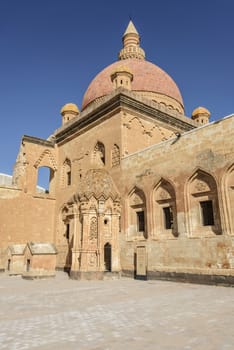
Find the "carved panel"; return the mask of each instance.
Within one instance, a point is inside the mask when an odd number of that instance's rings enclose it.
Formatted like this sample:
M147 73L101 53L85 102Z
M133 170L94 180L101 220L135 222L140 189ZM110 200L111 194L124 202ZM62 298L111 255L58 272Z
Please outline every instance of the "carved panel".
M46 149L47 150L44 150L36 162L35 161L34 167L36 168L40 167L39 166L42 162L49 166L54 170L58 169L54 158L50 150Z
M201 180L196 179L192 185L192 193L206 192L210 191L210 188L207 183Z
M96 217L92 217L90 222L90 226L89 237L90 241L96 240L97 238L98 230L98 226L97 219Z
M112 150L112 167L116 166L120 164L120 152L119 147L115 144Z
M89 254L88 264L90 267L94 267L97 266L97 257L96 253L93 252Z

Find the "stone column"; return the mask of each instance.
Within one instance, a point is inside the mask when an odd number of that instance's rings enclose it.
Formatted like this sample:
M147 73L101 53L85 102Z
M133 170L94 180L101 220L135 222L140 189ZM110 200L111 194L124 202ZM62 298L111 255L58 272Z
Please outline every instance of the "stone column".
M105 271L104 260L104 250L103 231L103 223L104 213L105 201L103 200L99 200L98 203L98 239L97 244L99 256L99 267L100 271Z
M72 263L71 270L74 271L78 271L79 269L79 262L80 248L81 234L81 230L82 228L80 222L80 215L77 203L75 206L74 204L74 227L73 238L72 257Z
M119 234L119 228L120 210L120 203L118 202L114 202L114 205L112 217L112 271L115 272L119 272L121 269L120 265L120 261Z

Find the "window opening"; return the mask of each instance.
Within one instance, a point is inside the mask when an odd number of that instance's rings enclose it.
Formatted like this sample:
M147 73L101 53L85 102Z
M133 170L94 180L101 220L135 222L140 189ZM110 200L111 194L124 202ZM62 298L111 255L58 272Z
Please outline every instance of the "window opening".
M69 240L70 234L70 225L68 222L66 225L66 231L65 236L67 240Z
M201 211L202 217L202 222L203 226L207 226L214 225L213 205L211 200L207 200L209 201L204 201L200 202Z
M37 192L45 193L49 193L50 186L50 182L52 177L51 169L49 167L45 167L43 166L38 168L37 179Z
M67 174L67 185L70 186L71 184L71 171L68 171Z
M94 150L96 152L94 152L97 158L101 160L101 161L105 166L105 147L101 142L97 142L97 143Z
M26 271L29 272L30 268L30 259L27 259Z
M7 270L10 271L11 265L11 259L8 259L8 261Z
M167 229L172 229L173 227L173 215L172 208L170 207L165 207L163 208L164 220L164 228Z
M105 271L109 271L110 273L111 269L112 262L111 255L112 255L111 250L111 245L110 243L106 243L104 247L104 259Z
M145 224L144 211L140 211L136 213L137 215L137 222L138 232L143 232L145 228Z

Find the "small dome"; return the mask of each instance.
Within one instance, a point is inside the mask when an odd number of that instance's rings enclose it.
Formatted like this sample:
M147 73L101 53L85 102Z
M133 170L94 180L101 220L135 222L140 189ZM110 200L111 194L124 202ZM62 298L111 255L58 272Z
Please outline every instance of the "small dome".
M62 115L63 115L68 112L74 113L75 114L79 114L80 112L76 104L72 103L68 103L66 104L62 107L60 112L61 114Z
M208 111L205 107L200 107L202 106L198 107L195 109L194 110L192 113L192 118L196 118L199 115L206 115L208 118L210 115L209 109Z

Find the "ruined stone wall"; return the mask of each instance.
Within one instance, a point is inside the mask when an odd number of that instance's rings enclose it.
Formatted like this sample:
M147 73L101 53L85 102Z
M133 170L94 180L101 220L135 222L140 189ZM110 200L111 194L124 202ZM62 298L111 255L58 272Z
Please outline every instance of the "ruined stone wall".
M19 154L17 158L13 178L13 185L10 187L0 187L0 234L1 240L0 244L1 254L1 259L0 264L4 269L6 256L5 255L8 245L13 244L26 243L31 241L38 242L54 242L54 221L55 199L54 183L56 176L57 165L56 164L56 151L52 144L44 140L28 137L23 137ZM38 170L41 166L45 166L51 169L52 179L49 193L38 191L37 184L37 180Z

